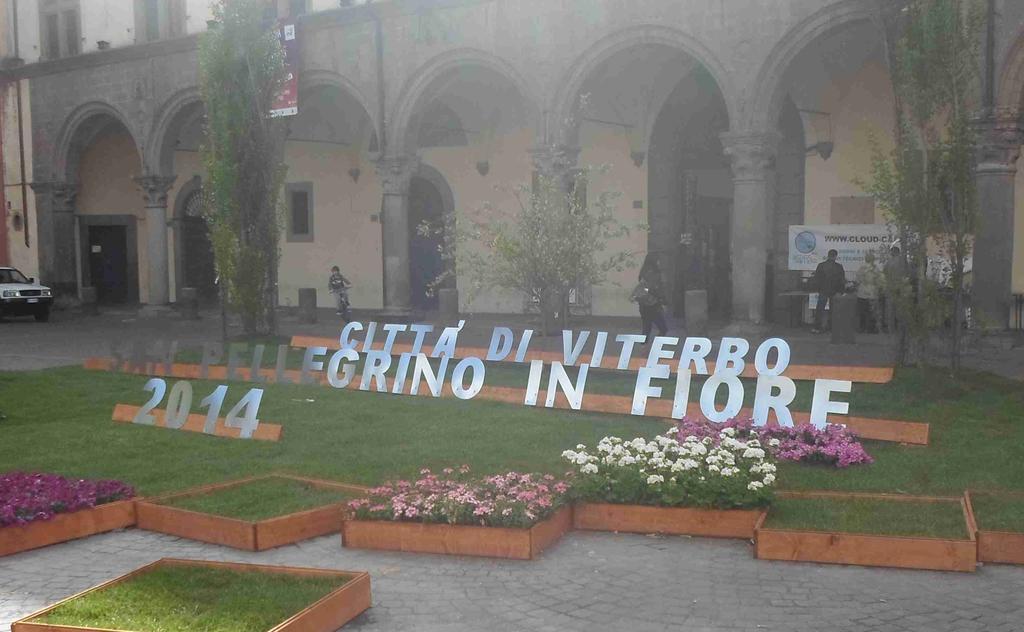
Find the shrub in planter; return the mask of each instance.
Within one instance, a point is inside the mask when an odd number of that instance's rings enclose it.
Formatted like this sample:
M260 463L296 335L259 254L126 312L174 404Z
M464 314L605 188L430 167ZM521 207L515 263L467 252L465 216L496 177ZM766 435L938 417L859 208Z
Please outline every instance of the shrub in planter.
M677 425L677 437L684 441L686 437L711 438L716 444L722 428L734 428L738 439L755 438L762 442L772 454L780 460L822 464L843 468L858 464L869 464L873 461L856 437L843 426L830 424L823 430L807 423L791 427L769 426L755 427L751 419L734 419L721 424L714 424L702 419L683 418Z
M440 476L427 469L421 470L419 479L414 481L399 480L371 489L365 498L350 501L349 506L357 520L379 520L522 528L527 528L551 516L567 502L568 485L552 476L513 472L494 476L472 477L468 465L457 469L445 468Z
M70 513L121 500L125 500L134 497L134 488L120 481L112 480L73 480L54 474L11 472L0 476L0 528L12 525L21 525L33 522L50 520L59 514Z
M579 469L573 484L574 495L587 503L602 503L721 509L748 509L769 504L772 498L776 467L773 459L757 438L739 439L734 428L725 428L716 438L689 436L681 441L673 437L661 435L650 441L640 437L627 442L617 437L606 437L599 442L593 454L583 444L561 455Z

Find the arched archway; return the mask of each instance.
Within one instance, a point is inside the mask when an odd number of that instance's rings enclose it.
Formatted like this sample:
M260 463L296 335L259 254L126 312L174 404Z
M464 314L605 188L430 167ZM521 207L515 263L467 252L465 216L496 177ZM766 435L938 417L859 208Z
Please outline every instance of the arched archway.
M727 319L730 305L730 223L733 192L730 167L719 136L730 129L733 96L724 73L710 53L684 33L662 26L646 25L625 29L599 40L584 53L567 75L552 107L556 114L550 136L567 149L579 149L578 165L608 164L611 170L604 174L593 174L587 188L612 188L634 203L619 207L619 218L628 225L646 224L649 229L608 243L606 248L656 255L662 271L665 300L670 313L682 317L687 290L708 290L713 317ZM611 286L632 287L637 270L618 273L601 287L588 288L593 311L625 315L634 312L626 293Z
M176 197L174 213L176 270L176 282L178 288L195 288L201 301L211 303L217 300L216 274L216 265L205 212L201 177L196 175L182 186Z
M56 182L42 190L50 195L38 196L41 264L43 275L61 291L71 291L78 284L96 287L100 302L136 302L145 297L146 284L140 281L145 254L140 245L137 214L144 204L135 180L142 175L139 145L133 132L122 113L108 103L94 102L80 106L69 116L58 135L52 173Z

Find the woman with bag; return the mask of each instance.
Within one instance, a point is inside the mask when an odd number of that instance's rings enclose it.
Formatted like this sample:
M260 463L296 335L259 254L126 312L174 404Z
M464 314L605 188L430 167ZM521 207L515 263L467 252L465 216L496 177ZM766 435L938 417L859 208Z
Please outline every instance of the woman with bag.
M648 253L639 272L639 282L633 292L631 298L638 306L642 322L642 334L648 339L653 326L657 326L662 337L668 332L664 311L664 292L662 282L662 277L657 257L654 253ZM645 338L644 345L649 341Z

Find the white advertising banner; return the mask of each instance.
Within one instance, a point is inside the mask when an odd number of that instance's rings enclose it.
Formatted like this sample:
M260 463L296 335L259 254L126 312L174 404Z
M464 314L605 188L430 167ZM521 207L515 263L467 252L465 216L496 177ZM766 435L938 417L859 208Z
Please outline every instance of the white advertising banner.
M872 251L879 255L888 251L889 245L894 239L888 226L880 224L852 224L848 225L790 225L788 243L789 249L788 266L790 270L812 271L826 258L828 251L834 249L838 251L838 262L842 264L847 273L857 271L862 265L867 252Z

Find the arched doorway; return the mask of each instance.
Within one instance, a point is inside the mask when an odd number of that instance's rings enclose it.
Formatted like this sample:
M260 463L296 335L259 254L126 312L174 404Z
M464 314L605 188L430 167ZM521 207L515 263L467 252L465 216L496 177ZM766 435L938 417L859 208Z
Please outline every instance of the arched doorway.
M187 194L182 205L181 221L182 277L182 287L188 287L197 289L200 300L206 302L214 302L217 298L216 275L215 260L207 222L203 214L203 199L201 189L196 188Z
M446 266L455 265L452 261L444 256L445 232L448 227L447 220L453 211L452 194L442 175L429 167L421 166L419 173L410 182L408 204L410 241L409 248L410 282L410 304L417 311L432 311L438 308L437 290L457 287L453 269L445 275Z

